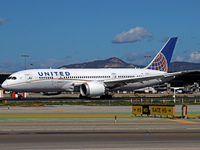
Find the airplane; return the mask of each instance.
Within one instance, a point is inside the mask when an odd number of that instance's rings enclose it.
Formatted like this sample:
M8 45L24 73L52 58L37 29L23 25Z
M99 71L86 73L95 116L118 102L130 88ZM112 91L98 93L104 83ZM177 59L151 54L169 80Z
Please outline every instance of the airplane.
M20 71L12 74L3 82L2 87L3 89L8 91L23 92L40 92L46 95L59 94L62 92L80 92L80 97L89 97L100 96L102 99L107 97L112 98L108 92L120 90L127 91L131 91L142 88L147 87L165 82L173 79L177 75L181 74L181 72L169 73L168 72L169 65L175 46L178 37L174 37L169 39L152 61L149 65L142 69L138 68L125 68L123 69L115 68L87 69L33 69Z

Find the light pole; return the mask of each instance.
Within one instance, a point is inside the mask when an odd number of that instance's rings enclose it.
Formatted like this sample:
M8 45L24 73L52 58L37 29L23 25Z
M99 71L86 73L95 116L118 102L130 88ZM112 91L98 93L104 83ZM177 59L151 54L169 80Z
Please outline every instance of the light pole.
M25 71L26 69L26 57L29 57L29 55L22 55L20 56L25 58Z
M174 64L172 64L172 67L173 71L171 72L174 72Z
M176 94L175 96L176 90L180 89L178 88L174 88L174 93L173 97L174 99L174 103L176 103Z
M33 64L30 64L32 70L32 68Z
M149 63L148 62L148 58L152 57L150 56L145 56L143 57L147 58L147 66Z

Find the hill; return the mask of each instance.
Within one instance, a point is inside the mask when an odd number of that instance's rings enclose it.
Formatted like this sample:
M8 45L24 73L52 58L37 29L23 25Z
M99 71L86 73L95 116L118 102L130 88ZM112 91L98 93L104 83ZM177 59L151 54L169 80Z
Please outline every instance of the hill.
M200 63L196 63L186 62L172 62L171 64L170 62L169 71L170 72L178 71L193 70L200 70Z
M116 57L111 57L111 58L104 60L95 60L97 61L83 63L77 64L64 65L58 68L136 68L142 68L146 66L131 64L127 63ZM181 71L188 70L200 70L200 63L182 62L171 62L169 66L169 72Z
M78 64L73 64L61 66L60 68L132 68L139 67L141 66L133 65L134 64L129 64L116 57L114 57L104 60L98 60L91 62L82 63Z

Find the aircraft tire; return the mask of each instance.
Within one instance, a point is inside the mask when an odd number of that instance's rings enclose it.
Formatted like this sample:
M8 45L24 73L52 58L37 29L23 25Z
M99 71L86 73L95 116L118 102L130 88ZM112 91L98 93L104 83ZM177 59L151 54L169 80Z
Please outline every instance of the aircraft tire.
M99 97L101 98L99 99L112 99L112 95L103 95Z
M80 93L79 98L82 99L90 99L91 97L82 96Z

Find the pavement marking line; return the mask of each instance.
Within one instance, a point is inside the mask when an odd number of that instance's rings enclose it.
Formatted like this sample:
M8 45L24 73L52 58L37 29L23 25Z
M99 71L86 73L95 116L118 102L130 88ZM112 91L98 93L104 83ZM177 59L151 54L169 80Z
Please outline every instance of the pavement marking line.
M14 134L6 135L0 135L0 137L27 137L47 137L45 136L51 137L55 137L60 136L67 137L65 136L70 137L91 137L96 136L94 137L107 136L146 136L146 133L133 133L127 134L127 133L125 134L121 133L123 134L117 133L118 134L112 133L108 134L18 134L12 135ZM152 134L150 135L158 136L165 135L163 136L171 135L175 135L173 136L180 135L186 136L189 135L200 135L199 133L195 134L196 133L165 133L167 134L161 133L162 134L157 133L159 134Z
M78 113L73 114L75 113L70 113L66 111L67 112L63 112L63 110L54 110L56 111L60 111L60 112L62 111L62 113L28 113L22 114L24 113L18 114L8 113L4 114L0 114L0 119L12 119L16 118L17 119L22 118L20 119L27 118L31 119L34 118L41 118L39 119L44 118L45 119L49 118L47 119L54 118L75 118L73 119L80 118L84 118L82 119L89 118L115 118L113 117L117 116L117 118L132 118L132 114L101 114L102 113L96 114L97 113L87 114L88 113L84 114L79 113L77 114Z
M121 149L126 150L134 150L132 149L137 150L189 150L187 149L189 148L91 148L93 149L90 148L86 150L123 150ZM192 148L190 147L189 149L191 150L199 150L199 148ZM84 150L82 149L68 149L71 150ZM46 149L37 149L40 150L48 150ZM61 150L65 150L63 149L58 149Z
M59 110L53 110L51 111L62 112L71 112L73 111L69 111Z
M91 137L96 136L126 136L130 135L133 136L131 135L140 136L146 136L146 134L142 133L138 133L132 134L134 133L130 134L122 134L124 133L120 134L121 133L117 134L112 134L112 133L110 134L18 134L12 135L14 134L6 135L0 135L0 137L28 137L37 136L37 137L39 136L44 137L49 136L47 137L52 136L52 137L55 136L65 136L72 137L76 137L79 136L77 137L93 136Z
M169 125L173 124L177 124L175 123L113 123L115 122L111 123L97 123L99 122L95 123L65 123L61 122L51 123L39 123L41 122L34 123L36 122L28 123L15 123L11 122L13 123L0 123L0 126L7 125L51 125L49 124L53 125L57 125L61 124L68 125L142 125L140 124L144 125L142 124L153 125L151 124L156 125L154 124L158 125L157 124L163 125L163 124L167 125L165 124L171 124Z
M161 134L157 133L155 134L151 134L157 136L163 135L161 136L173 135L177 135L175 136L182 135L186 136L191 135L200 135L200 133L159 133Z
M56 112L54 113L1 113L0 115L0 119L111 119L117 117L117 119L138 119L138 117L135 117L130 113L74 113L69 111L53 109L54 110L50 110ZM173 121L177 123L192 124L200 124L200 122L195 122L183 120L177 120L179 119L173 120L170 119L170 122ZM149 119L146 117L139 117L141 119Z
M172 121L185 124L200 124L197 122L195 122L183 120L170 120Z

